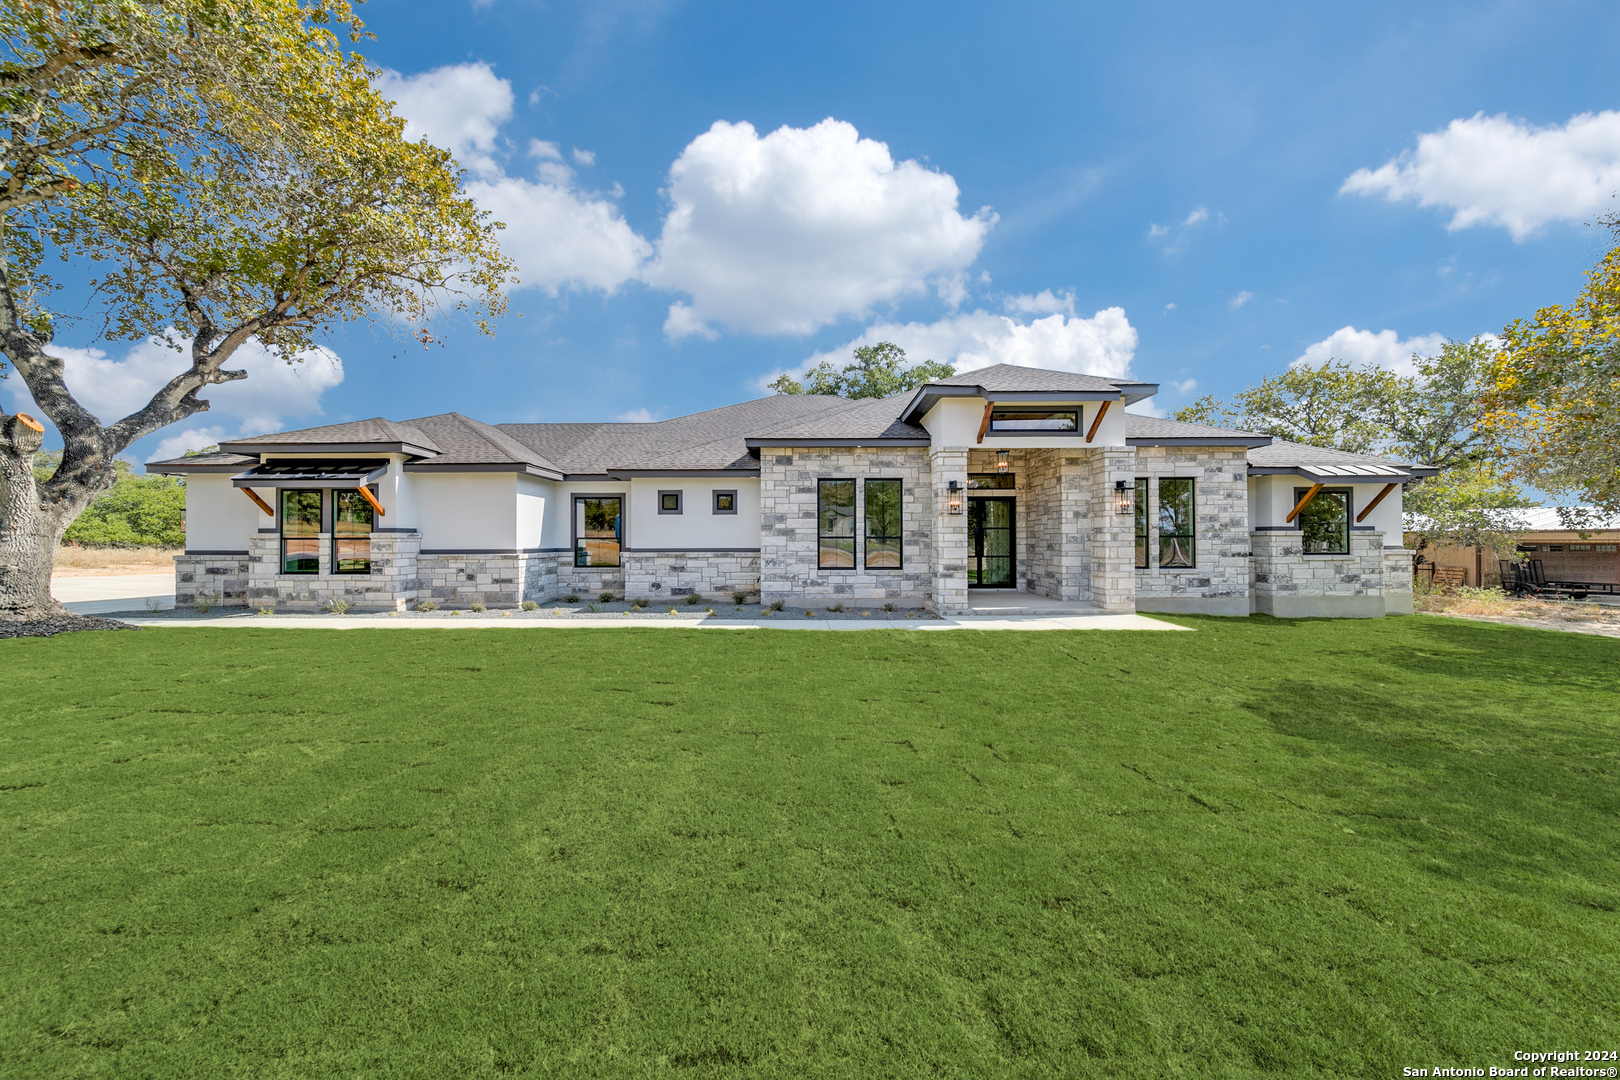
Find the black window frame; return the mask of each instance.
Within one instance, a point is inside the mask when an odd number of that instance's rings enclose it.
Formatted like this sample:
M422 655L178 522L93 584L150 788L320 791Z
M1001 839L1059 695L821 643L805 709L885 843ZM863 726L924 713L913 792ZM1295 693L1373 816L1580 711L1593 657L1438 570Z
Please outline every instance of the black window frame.
M1158 556L1155 561L1159 570L1196 570L1198 562L1197 523L1197 486L1195 477L1158 477L1156 482L1157 510ZM1185 530L1179 529L1169 531L1165 529L1166 513L1165 484L1187 484L1188 510ZM1165 544L1171 542L1184 541L1187 559L1185 563L1165 563Z
M1009 406L1002 408L992 408L985 434L1010 435L1034 435L1038 436L1059 435L1083 435L1084 410L1080 407L1043 409L1036 407L1018 408ZM1009 428L997 427L998 419L1019 414L1054 416L1065 415L1073 418L1073 426L1068 428Z
M278 574L289 576L318 576L320 572L319 564L321 547L320 537L325 530L327 508L324 489L312 488L278 488L277 493L277 529L279 536L279 551ZM314 540L314 554L315 564L313 569L288 570L286 500L289 495L305 495L314 494L319 499L316 520L316 529L313 536L294 536L298 540Z
M861 532L863 537L862 566L868 570L903 570L905 566L904 545L904 507L905 489L903 479L878 477L866 479L863 484ZM895 517L893 533L873 534L872 528L871 499L873 484L895 486ZM874 540L884 543L893 541L897 562L893 565L875 566L872 562L872 544Z
M818 569L853 570L857 568L855 553L857 539L856 518L856 480L852 478L817 478L817 505L816 512ZM849 531L847 537L842 534L824 531L823 527L827 520L823 492L830 485L844 485L849 485ZM849 544L847 565L831 564L826 561L826 540L842 541L846 539Z
M1134 565L1136 569L1151 569L1151 534L1148 497L1149 489L1149 477L1136 477L1134 484L1134 503L1133 507L1135 539Z
M374 508L357 489L333 489L330 504L331 508L330 561L329 565L331 574L354 575L369 575L371 571L370 540L372 535L376 530L376 514ZM340 503L345 495L355 496L365 508L370 519L366 535L367 551L364 569L341 569L341 561L339 557L339 546L340 540L338 527L340 510ZM377 490L371 489L372 498L377 497Z
M1354 498L1353 487L1323 487L1296 517L1295 525L1301 534L1301 554L1309 556L1346 556L1350 554L1352 525L1354 510ZM1343 550L1319 550L1311 551L1305 549L1305 518L1324 496L1337 498L1342 496L1344 509L1342 530ZM1294 488L1294 500L1296 506L1311 489L1307 486Z
M711 506L713 515L738 515L738 489L711 489ZM730 498L730 509L722 509L721 504L721 498Z
M628 494L617 493L575 493L570 504L571 547L573 554L573 566L577 568L614 568L624 566L622 557L627 529ZM618 561L612 564L584 562L580 561L581 554L579 528L580 502L600 500L617 500L620 506L617 527Z

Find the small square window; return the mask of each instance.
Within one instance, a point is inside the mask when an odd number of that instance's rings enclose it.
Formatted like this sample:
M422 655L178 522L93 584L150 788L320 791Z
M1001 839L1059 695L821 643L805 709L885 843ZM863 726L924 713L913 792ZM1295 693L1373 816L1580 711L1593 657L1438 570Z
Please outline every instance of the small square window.
M733 490L714 490L712 494L713 502L713 515L734 515L738 513L737 506L737 492Z
M682 514L682 491L658 491L658 514Z
M1613 553L1617 551L1617 544L1596 544L1594 549L1598 552L1607 553Z

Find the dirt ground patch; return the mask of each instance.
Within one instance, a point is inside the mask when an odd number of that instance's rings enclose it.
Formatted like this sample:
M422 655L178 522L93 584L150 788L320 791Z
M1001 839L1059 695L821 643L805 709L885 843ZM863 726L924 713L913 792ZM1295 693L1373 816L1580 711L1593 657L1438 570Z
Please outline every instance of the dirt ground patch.
M158 573L173 571L173 557L181 553L181 549L171 549L151 547L135 548L93 548L65 545L57 551L53 576L62 577L84 577Z
M1421 612L1458 618L1475 619L1531 628L1559 630L1604 636L1620 637L1620 607L1592 602L1520 599L1510 597L1495 589L1464 589L1457 593L1421 595L1415 597L1415 608Z

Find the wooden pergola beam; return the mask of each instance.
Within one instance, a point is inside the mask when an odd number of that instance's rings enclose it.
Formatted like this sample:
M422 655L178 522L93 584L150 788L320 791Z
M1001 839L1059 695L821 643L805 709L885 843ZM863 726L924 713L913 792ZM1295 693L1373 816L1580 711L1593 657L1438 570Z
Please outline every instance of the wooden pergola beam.
M370 505L378 516L385 516L385 511L380 503L372 494L366 486L362 485L356 489Z
M244 487L239 489L256 504L262 509L267 516L275 517L275 510L250 488Z
M1094 420L1087 433L1085 440L1087 443L1091 443L1101 423L1111 404L1111 400L1103 400Z
M1389 483L1371 500L1357 516L1355 520L1359 524L1378 506L1381 501L1397 487L1399 483Z
M1324 487L1324 483L1316 483L1310 488L1286 517L1286 523L1292 523L1301 512L1317 495Z
M979 429L976 442L982 444L986 432L991 419L992 411L994 407L994 401L987 401Z

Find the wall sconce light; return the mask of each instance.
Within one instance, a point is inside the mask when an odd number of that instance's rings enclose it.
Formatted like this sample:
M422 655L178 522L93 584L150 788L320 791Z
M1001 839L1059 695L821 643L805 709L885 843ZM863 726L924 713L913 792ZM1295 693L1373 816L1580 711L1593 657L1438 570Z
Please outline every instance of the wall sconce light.
M1115 480L1115 513L1120 516L1130 516L1134 510L1134 489L1124 480Z
M950 514L962 514L962 490L960 482L952 479L948 482L947 501L947 509Z
M996 469L998 473L1006 473L1009 468L1009 450L1002 449L996 451Z

